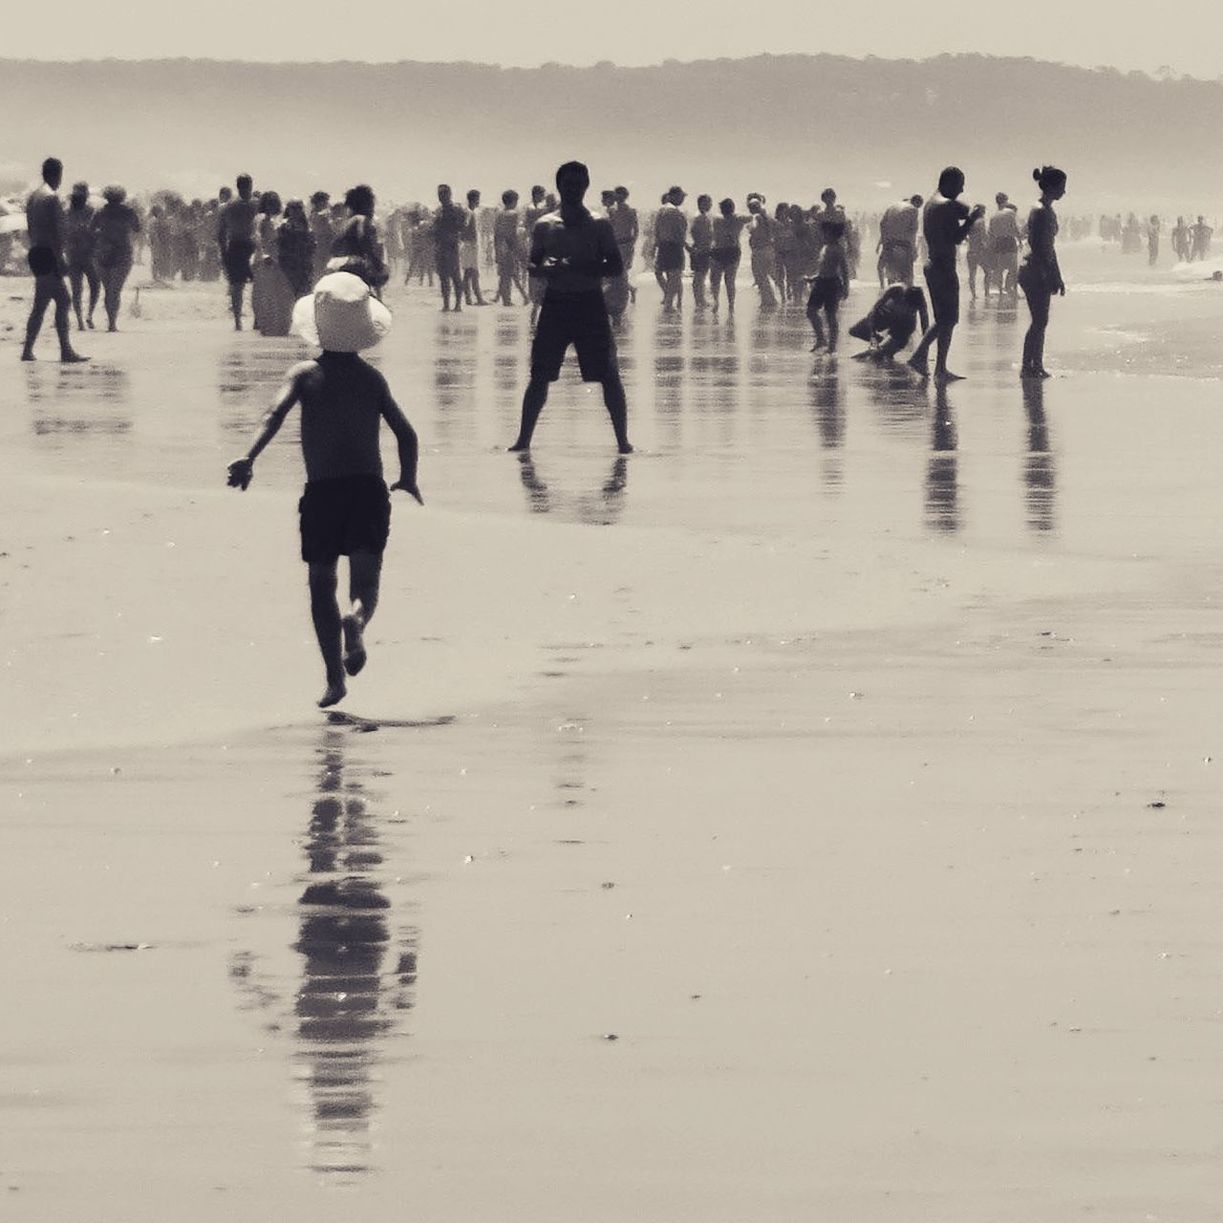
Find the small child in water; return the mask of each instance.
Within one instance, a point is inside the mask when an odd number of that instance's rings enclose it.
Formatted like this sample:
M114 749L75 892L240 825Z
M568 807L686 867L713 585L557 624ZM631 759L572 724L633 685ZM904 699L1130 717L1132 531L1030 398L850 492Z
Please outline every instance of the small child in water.
M307 480L299 505L302 559L308 564L312 619L326 671L326 688L318 703L321 709L338 703L346 694L345 676L356 676L367 662L363 633L377 606L383 553L389 536L390 498L383 476L379 444L380 423L385 421L396 436L401 474L391 489L402 489L423 505L417 482L418 443L416 433L392 397L384 377L357 354L379 342L389 330L392 316L359 277L343 270L320 278L311 297L300 299L294 311L293 330L323 351L317 359L294 364L250 451L228 466L228 486L245 490L252 480L254 460L276 435L293 406L301 404L301 442ZM340 554L349 556L349 611L341 617L337 596L337 567Z
M804 278L813 284L805 311L816 335L812 353L826 346L829 354L835 354L838 337L838 313L840 304L849 294L849 266L844 238L846 225L840 220L823 220L820 226L823 243L815 276ZM825 335L821 311L827 323L827 334Z

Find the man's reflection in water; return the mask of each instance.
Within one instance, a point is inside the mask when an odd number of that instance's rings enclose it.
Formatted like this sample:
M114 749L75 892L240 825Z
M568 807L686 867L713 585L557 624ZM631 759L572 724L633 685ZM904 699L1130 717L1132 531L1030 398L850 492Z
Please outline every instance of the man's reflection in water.
M936 391L931 451L928 461L926 485L926 523L934 531L949 533L960 529L960 509L958 496L957 447L958 442L954 419L945 387L939 386Z
M320 771L304 844L308 879L297 903L299 931L292 948L300 957L300 981L291 1005L297 1079L305 1086L311 1136L308 1163L313 1171L348 1178L376 1170L372 1131L380 1105L377 1072L396 1024L396 1012L412 1008L417 966L417 931L409 926L395 931L378 875L383 862L377 815L370 808L377 796L367 791L361 777L371 770L347 759L352 732L328 728L319 749ZM237 957L231 972L242 991L259 1008L285 1006L274 988L258 980L249 957Z
M821 460L822 479L825 490L832 495L839 492L843 486L844 478L841 449L845 438L845 389L841 381L838 370L834 365L813 374L809 382L812 413L818 431L823 454Z
M1023 397L1028 426L1028 443L1024 474L1026 490L1027 522L1030 530L1043 533L1053 531L1056 525L1056 467L1054 457L1050 450L1049 437L1045 414L1044 397L1045 385L1043 379L1023 379Z
M287 371L296 362L308 358L309 354L298 344L265 345L255 347L235 346L224 351L218 361L217 388L221 411L218 419L221 431L245 435L255 430L266 414Z
M596 493L572 495L565 498L560 509L560 516L592 525L612 525L619 520L622 510L622 496L627 485L628 457L618 454L612 463L609 475ZM539 477L534 458L529 450L517 454L520 478L530 512L543 514L559 512L548 485Z
M681 350L683 334L678 315L659 315L655 329L654 383L656 413L659 419L659 427L666 447L678 447L682 444L681 418L686 377L686 359Z

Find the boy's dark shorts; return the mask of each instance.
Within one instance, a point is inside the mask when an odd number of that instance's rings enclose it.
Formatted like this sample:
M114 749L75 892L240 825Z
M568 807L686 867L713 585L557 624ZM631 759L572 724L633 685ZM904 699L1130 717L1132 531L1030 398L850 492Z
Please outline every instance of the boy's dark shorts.
M355 475L308 482L299 503L302 560L308 563L335 562L339 556L362 552L381 554L385 549L389 536L391 507L389 492L383 478L373 475Z
M544 298L531 351L531 378L557 381L570 344L576 349L581 375L585 382L603 382L616 370L615 347L603 291L595 290L591 292L566 294L550 292Z
M223 264L227 281L231 284L244 284L252 280L252 269L251 264L255 249L254 242L241 239L231 239L225 246L223 257Z
M959 320L959 281L954 261L926 263L924 270L934 321L941 324L956 325Z

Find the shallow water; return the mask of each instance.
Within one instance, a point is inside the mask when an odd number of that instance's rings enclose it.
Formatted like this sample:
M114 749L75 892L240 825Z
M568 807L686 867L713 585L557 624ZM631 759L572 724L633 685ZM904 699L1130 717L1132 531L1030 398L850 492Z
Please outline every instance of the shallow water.
M942 392L896 370L812 357L801 311L758 318L745 284L736 322L659 317L648 279L619 339L637 454L616 457L598 394L567 375L554 390L529 460L510 455L529 346L526 311L494 308L441 317L428 293L395 291L396 333L375 357L422 436L421 485L430 509L466 534L432 536L423 556L403 501L370 674L332 720L302 705L287 676L234 666L234 637L296 670L315 666L292 567L299 464L291 425L260 461L255 494L215 494L301 346L226 331L217 288L151 292L129 334L86 337L89 367L26 366L0 384L0 441L33 494L9 520L4 590L21 593L7 660L31 719L75 678L35 668L110 652L121 621L137 643L96 664L100 689L175 715L183 702L238 707L279 682L294 714L243 733L129 741L103 752L33 751L0 759L8 1012L0 1073L0 1184L14 1220L326 1217L395 1209L431 1219L714 1221L840 1216L861 1220L1212 1217L1216 1107L1208 1066L1217 1033L1218 826L1219 540L1214 456L1223 443L1209 358L1177 370L1158 341L1223 321L1221 298L1162 279L1153 293L1118 292L1133 262L1075 251L1091 288L1054 303L1049 384L1019 384L1023 310L966 303L952 364L969 379ZM513 682L499 698L467 697L456 655L478 656L485 620ZM245 561L236 510L269 513L285 565ZM38 605L24 573L69 576L74 607ZM126 578L97 538L124 512ZM157 506L199 549L185 558L157 521ZM200 658L196 689L173 690L186 651ZM533 605L512 583L540 574L548 597ZM844 320L870 303L859 285Z

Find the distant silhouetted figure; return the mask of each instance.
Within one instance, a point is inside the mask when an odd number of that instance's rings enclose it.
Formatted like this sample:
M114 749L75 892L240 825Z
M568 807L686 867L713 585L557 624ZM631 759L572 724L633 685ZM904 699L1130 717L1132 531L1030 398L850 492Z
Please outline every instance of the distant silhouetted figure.
M684 191L678 186L672 186L666 194L654 219L655 269L663 288L663 311L670 312L682 305L682 277L685 259L685 241L688 230L688 218L680 207L686 198Z
M879 223L878 268L881 289L887 284L902 283L907 286L913 284L913 272L917 251L917 242L923 198L918 194L890 206L885 211Z
M956 263L958 245L964 241L973 223L985 213L981 205L971 210L958 199L965 186L964 173L956 167L947 167L940 176L936 193L926 205L923 217L923 232L928 252L928 260L924 269L934 322L923 337L909 362L910 366L925 377L928 372L928 350L937 343L935 378L941 382L959 379L946 365L954 330L959 318L959 283Z
M65 235L64 209L58 191L63 175L63 165L57 158L47 158L42 165L42 183L27 197L26 214L29 244L28 263L35 280L34 297L21 356L22 361L35 361L34 348L48 305L55 303L55 327L60 344L61 362L69 363L88 360L74 351L70 342L70 293L66 282Z
M252 261L256 248L256 228L258 209L252 197L253 185L250 175L242 174L236 180L237 197L226 202L220 209L218 223L218 244L229 289L231 310L236 331L242 329L244 287L252 278Z
M1199 215L1196 223L1191 229L1191 258L1197 260L1204 260L1210 252L1213 229L1205 221L1204 216Z
M688 249L691 267L694 310L703 312L707 307L707 288L710 272L713 237L712 219L709 215L713 205L712 196L702 193L697 199L698 212L691 222Z
M736 215L734 199L726 198L719 202L719 215L713 219L710 282L713 312L717 313L719 306L719 288L724 285L729 316L734 314L736 291L735 281L741 258L741 233L751 220L751 215Z
M1149 266L1155 266L1158 261L1160 249L1160 241L1162 226L1160 218L1156 215L1152 215L1149 220L1147 228L1147 238Z
M139 219L134 209L126 203L126 189L118 185L108 185L102 192L105 203L95 216L94 223L96 236L95 256L103 285L103 299L108 321L108 332L116 332L122 292L133 265L134 241L141 228Z
M836 352L838 338L838 314L841 301L849 295L849 270L844 241L845 225L838 219L824 219L820 225L822 243L814 276L809 278L812 286L806 309L807 316L815 335L812 352L826 347L830 356Z
M1190 259L1191 244L1189 228L1186 224L1183 216L1178 216L1176 224L1169 235L1173 252L1178 262L1186 262Z
M765 210L766 201L763 196L753 193L747 197L747 205L750 216L749 227L749 246L753 279L759 293L761 310L766 312L777 309L778 302L773 279L776 261L775 236L775 223Z
M604 402L611 420L620 454L632 452L627 435L627 404L601 282L622 274L622 263L612 226L606 218L593 216L582 202L589 185L589 172L581 162L569 162L558 168L556 180L561 199L559 210L537 220L532 234L530 262L533 271L547 285L532 346L530 380L524 396L519 434L510 451L528 451L536 424L547 399L549 384L558 378L569 346L575 346L583 381L602 383Z
M75 183L69 198L69 206L65 215L65 248L67 269L71 292L72 304L79 330L94 329L93 318L100 292L100 283L95 260L94 208L89 202L89 188L87 182ZM88 312L86 317L83 311L83 289L86 283L89 290Z
M1018 278L1028 302L1032 321L1024 340L1021 378L1049 378L1044 366L1044 341L1049 318L1051 298L1054 294L1065 295L1065 285L1060 272L1055 247L1058 223L1053 204L1064 196L1066 188L1066 173L1056 167L1046 166L1032 173L1040 189L1040 198L1029 214L1028 223L1029 250Z
M637 212L628 202L630 193L627 187L620 185L614 189L615 205L608 213L622 259L624 270L623 274L630 298L634 302L636 298L636 289L632 284L630 275L633 267L636 248L639 237L639 220Z
M437 187L439 206L434 212L432 222L432 234L437 272L439 279L444 313L451 310L451 293L454 297L453 312L461 312L463 293L460 247L467 220L465 209L453 203L452 188L446 183Z
M484 306L488 304L483 298L479 279L480 247L479 225L481 193L473 188L467 192L467 212L460 245L460 262L465 302L468 306Z
M988 251L986 277L986 297L991 280L1000 295L1018 296L1017 275L1021 239L1016 208L1011 204L1007 195L1000 192L995 196L996 210L987 221Z
M504 306L512 306L513 288L517 288L525 304L530 301L519 271L521 239L518 206L519 195L515 190L509 189L502 193L502 210L496 215L493 232L494 260L498 275L498 287L493 300Z

